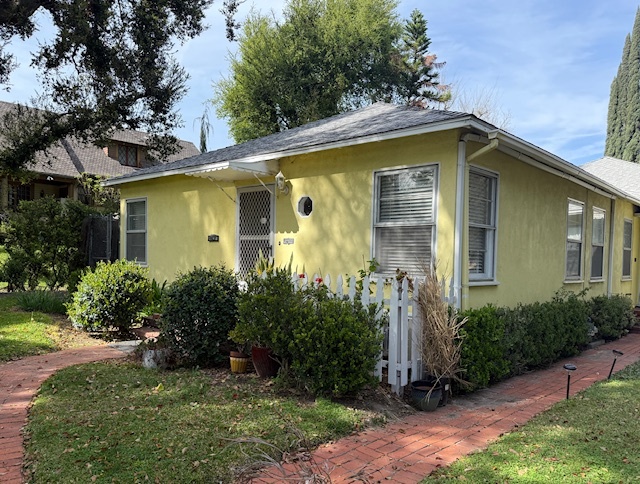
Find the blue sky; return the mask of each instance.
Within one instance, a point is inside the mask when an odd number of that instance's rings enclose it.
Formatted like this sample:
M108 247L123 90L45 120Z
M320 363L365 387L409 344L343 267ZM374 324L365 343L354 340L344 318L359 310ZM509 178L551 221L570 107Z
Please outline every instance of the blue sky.
M509 113L508 131L575 164L581 164L601 157L604 150L607 110L610 85L619 65L625 36L631 31L638 5L629 0L518 0L443 0L402 0L397 11L403 19L416 7L427 17L432 52L447 64L442 71L443 81L472 97L479 92L492 92L499 108ZM176 134L198 145L198 118L202 115L204 103L213 96L212 84L227 74L229 53L235 46L226 41L219 0L208 12L207 23L211 26L204 34L179 48L178 57L190 75L188 94L178 106L185 124ZM11 92L0 94L2 100L27 102L36 91L37 83L26 56L36 43L14 43L13 47L22 65L13 75ZM232 144L224 120L217 120L213 109L210 115L214 130L208 144L210 150ZM281 13L284 0L253 2L259 9ZM40 38L47 38L47 22L43 17ZM248 11L252 3L248 0L241 8L240 16Z

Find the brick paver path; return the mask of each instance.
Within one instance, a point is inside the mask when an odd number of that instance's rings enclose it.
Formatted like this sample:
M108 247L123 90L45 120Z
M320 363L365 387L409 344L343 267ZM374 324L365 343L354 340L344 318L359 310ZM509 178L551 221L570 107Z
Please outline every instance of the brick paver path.
M28 406L41 384L58 370L68 366L96 361L123 357L130 352L131 346L126 344L94 346L64 351L38 356L30 357L0 365L0 483L7 484L18 484L22 482L23 444L21 429L26 422Z
M600 380L606 379L613 360L613 348L625 353L617 359L616 372L640 359L640 334L630 334L622 339L585 352L580 356L555 363L551 368L516 377L468 396L455 398L450 404L432 413L419 413L394 422L384 427L365 431L319 448L312 455L314 462L321 466L326 466L334 483L377 482L416 483L438 467L447 465L469 452L486 447L488 443L566 397L566 374L562 367L567 362L573 362L578 368L572 375L571 395ZM22 482L23 445L21 430L26 421L28 406L42 382L58 370L71 365L121 357L129 352L130 347L115 348L106 345L64 351L25 359L0 365L0 483L17 484ZM283 464L284 473L274 469L268 477L262 477L254 482L280 482L301 477L300 469L290 464Z
M447 465L472 451L485 448L492 440L522 424L566 397L567 376L563 364L570 362L578 366L571 376L571 391L572 395L607 377L614 357L612 349L622 351L625 355L617 359L615 372L640 359L640 334L632 333L619 340L587 351L579 356L555 363L549 369L532 372L508 380L465 397L456 397L450 404L433 412L421 412L377 429L370 429L321 447L312 453L313 463L329 471L333 483L376 483L380 482L417 483L438 467ZM283 463L282 469L270 468L253 482L295 482L304 477L305 468Z

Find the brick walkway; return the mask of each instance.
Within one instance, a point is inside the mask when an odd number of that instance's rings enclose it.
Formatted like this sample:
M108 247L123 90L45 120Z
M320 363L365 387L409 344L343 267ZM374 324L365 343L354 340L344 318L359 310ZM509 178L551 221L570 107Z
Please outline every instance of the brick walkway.
M377 429L371 429L321 447L313 453L313 459L320 466L327 466L333 483L378 482L417 483L436 468L447 465L469 452L486 447L490 442L566 397L566 374L562 367L565 362L573 362L578 368L572 375L571 395L600 380L606 379L613 360L612 348L625 352L615 365L617 371L640 359L640 334L630 334L622 339L585 352L580 356L556 363L551 368L516 377L468 396L455 398L450 404L432 413L419 413ZM131 350L131 346L123 345L117 347L105 345L64 351L25 359L0 365L0 481L4 484L18 484L22 482L21 470L23 457L21 428L25 423L29 404L43 381L61 368L77 364L122 357ZM284 464L284 474L274 469L270 477L262 477L254 482L280 482L287 480L295 482L301 471L290 464Z
M625 354L617 359L615 372L640 359L640 334L632 333L619 340L587 351L579 356L558 362L548 369L521 375L465 397L457 397L445 407L433 412L421 412L390 424L383 428L371 429L320 447L312 455L313 463L329 471L333 483L377 482L417 483L438 467L449 465L460 457L476 450L485 448L492 440L522 424L566 397L567 376L563 364L570 362L577 366L571 377L571 391L572 395L607 377L614 357L612 350L617 349ZM281 469L271 468L253 482L259 483L294 482L305 476L305 468L285 463Z
M0 482L4 484L18 484L22 482L23 444L21 430L27 419L27 411L31 401L41 384L58 370L68 366L96 361L123 357L131 351L132 345L122 344L95 346L63 351L40 356L30 357L0 365Z

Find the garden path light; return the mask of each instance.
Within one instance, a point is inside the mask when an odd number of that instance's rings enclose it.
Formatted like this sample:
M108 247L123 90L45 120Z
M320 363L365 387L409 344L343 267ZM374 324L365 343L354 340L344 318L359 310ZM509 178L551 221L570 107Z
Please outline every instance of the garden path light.
M577 368L574 364L568 363L563 366L566 371L567 369L567 386L566 397L567 401L569 399L570 383L571 373L577 369Z

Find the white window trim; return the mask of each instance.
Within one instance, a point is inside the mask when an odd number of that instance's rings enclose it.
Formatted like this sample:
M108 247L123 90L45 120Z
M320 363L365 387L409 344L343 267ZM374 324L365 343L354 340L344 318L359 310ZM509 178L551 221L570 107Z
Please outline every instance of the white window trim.
M148 240L148 201L146 197L141 197L139 198L125 199L125 219L124 223L125 227L125 244L124 249L125 255L125 259L129 260L127 248L128 247L127 238L129 233L144 233L145 237L145 261L140 261L136 259L135 262L141 266L148 266L149 253ZM145 204L145 225L144 230L128 230L129 203L141 202L142 200Z
M585 203L576 199L568 198L565 207L565 214L566 218L565 225L565 245L564 284L584 283L584 275L585 231ZM568 247L569 240L568 236L569 220L569 203L572 202L579 205L582 207L582 210L581 241L580 240L581 248L580 253L579 270L580 274L576 277L567 277Z
M499 173L476 166L470 164L469 169L469 174L474 173L494 179L494 199L493 227L489 230L493 230L492 247L486 252L490 255L491 259L484 264L490 269L489 273L477 274L468 273L469 281L469 286L482 286L499 285L496 279L497 263L498 229L499 201ZM473 226L467 217L469 227ZM467 250L467 262L468 260L468 248ZM469 180L470 176L466 178Z
M607 217L606 210L595 206L592 206L592 218L591 225L592 231L591 236L591 254L590 277L589 281L593 283L605 282L604 276L605 274L605 250L607 241L606 236L606 229ZM604 216L603 239L602 245L594 245L593 240L594 216L596 212L601 212ZM602 266L601 268L602 276L598 277L592 277L593 269L593 246L602 247L603 254L602 261Z
M377 180L379 176L389 175L395 172L412 171L419 171L425 169L433 169L435 174L434 179L433 214L431 241L431 257L433 261L437 261L437 246L438 236L437 232L438 216L438 210L440 199L440 163L430 163L419 165L401 165L374 170L372 176L372 199L371 226L370 261L374 258L377 251L375 233L378 226L377 222L378 208L377 197L378 199L378 185ZM390 276L390 274L378 272L371 275L374 280L384 280Z
M623 231L622 238L623 244L622 257L621 276L621 280L627 282L632 280L633 262L633 220L631 219L624 218L623 225ZM627 222L631 227L631 247L624 247L624 228ZM624 275L624 254L627 249L630 253L629 275Z

